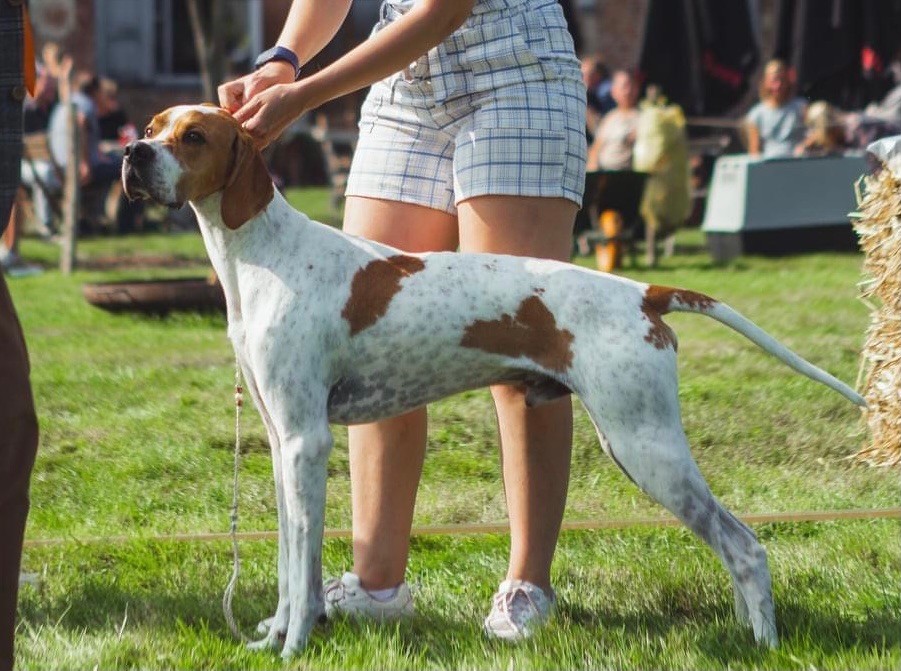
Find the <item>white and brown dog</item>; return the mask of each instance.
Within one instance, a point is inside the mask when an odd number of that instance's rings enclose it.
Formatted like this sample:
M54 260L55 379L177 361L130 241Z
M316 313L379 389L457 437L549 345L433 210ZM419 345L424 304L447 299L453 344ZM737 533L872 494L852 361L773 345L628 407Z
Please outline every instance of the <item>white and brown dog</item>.
M213 106L179 106L155 116L142 139L127 146L122 176L126 194L176 206L189 201L196 213L210 258L225 290L230 334L251 394L269 432L276 488L279 529L278 604L265 645L280 646L286 656L301 648L323 610L321 563L327 460L332 444L329 423L356 424L397 415L454 393L499 382L524 384L531 406L572 392L579 396L595 424L607 455L641 488L679 518L716 552L732 576L737 616L750 625L758 642L775 646L777 638L770 578L765 552L753 533L714 498L691 456L681 422L678 401L675 335L661 317L672 311L701 313L726 324L804 375L824 383L862 407L865 401L848 386L797 356L731 308L707 296L685 290L649 285L559 262L490 254L439 253L411 254L341 233L294 210L276 190L247 133L225 112Z

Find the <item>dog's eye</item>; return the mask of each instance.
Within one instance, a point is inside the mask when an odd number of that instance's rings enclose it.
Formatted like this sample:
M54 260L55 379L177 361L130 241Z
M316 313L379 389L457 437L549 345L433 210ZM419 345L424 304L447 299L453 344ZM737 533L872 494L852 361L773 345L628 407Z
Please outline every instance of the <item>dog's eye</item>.
M202 134L197 131L188 131L183 138L185 142L199 144L204 143L205 139Z
M145 130L144 133L144 138L148 138L152 137L153 132L151 127L148 126Z

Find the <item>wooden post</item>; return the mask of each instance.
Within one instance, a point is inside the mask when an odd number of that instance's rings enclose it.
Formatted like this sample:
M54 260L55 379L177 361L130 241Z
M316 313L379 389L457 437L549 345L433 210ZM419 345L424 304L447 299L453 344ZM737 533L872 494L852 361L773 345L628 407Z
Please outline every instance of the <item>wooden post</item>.
M67 116L67 131L70 139L64 179L62 237L60 261L60 271L65 275L71 274L75 266L75 254L78 218L81 194L79 172L79 167L81 160L81 140L77 120L77 110L72 99L72 74L71 59L66 59L60 73L60 87L61 105L64 105Z

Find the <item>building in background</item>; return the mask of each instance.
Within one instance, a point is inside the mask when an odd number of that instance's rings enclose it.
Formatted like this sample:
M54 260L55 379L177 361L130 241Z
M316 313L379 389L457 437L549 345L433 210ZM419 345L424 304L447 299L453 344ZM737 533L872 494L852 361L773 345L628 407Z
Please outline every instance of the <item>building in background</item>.
M797 68L800 92L843 106L862 106L886 88L882 77L894 55L901 23L901 0L622 0L561 0L580 54L602 53L610 68L639 69L647 83L655 83L690 115L726 115L738 118L755 100L760 65L773 56L781 56ZM93 70L120 83L120 98L136 122L168 104L200 99L200 79L186 0L29 0L38 42L54 41L75 58L77 68ZM290 0L224 0L226 72L235 75L247 71L255 55L277 40ZM308 68L319 69L366 37L378 17L381 0L354 0L348 20L333 41ZM359 99L352 97L327 108L343 119ZM208 8L212 0L200 0Z

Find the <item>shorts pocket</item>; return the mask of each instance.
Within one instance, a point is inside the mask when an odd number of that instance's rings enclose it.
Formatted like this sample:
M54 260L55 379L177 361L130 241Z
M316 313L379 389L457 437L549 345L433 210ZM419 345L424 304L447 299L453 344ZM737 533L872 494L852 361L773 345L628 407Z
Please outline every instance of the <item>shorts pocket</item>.
M559 131L525 128L477 128L461 134L456 143L454 158L454 182L457 202L473 196L486 195L507 195L560 197L563 193L562 178L567 157L567 133Z
M498 19L464 29L460 33L465 47L464 66L472 78L472 92L479 92L488 90L512 83L541 80L544 76L543 69L538 57L529 46L519 28L517 17Z

